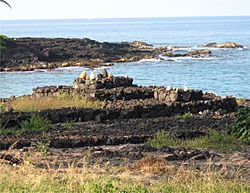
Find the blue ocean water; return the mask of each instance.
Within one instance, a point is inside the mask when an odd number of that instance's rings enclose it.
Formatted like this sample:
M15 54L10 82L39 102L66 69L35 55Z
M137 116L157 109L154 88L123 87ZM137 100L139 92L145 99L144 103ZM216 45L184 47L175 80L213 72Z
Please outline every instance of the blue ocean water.
M212 57L199 59L189 58L176 58L176 61L145 61L117 64L107 69L115 75L128 75L134 78L134 83L140 85L161 85L166 86L171 85L175 87L183 87L185 83L189 88L201 89L205 91L211 91L223 96L230 95L241 97L250 98L250 16L244 17L198 17L176 18L155 18L133 19L85 19L63 20L30 20L0 21L0 33L12 37L66 37L89 38L101 41L116 42L140 40L158 46L181 46L188 50L199 48L201 45L212 42L236 42L245 46L244 49L212 49ZM0 73L0 97L8 97L12 95L20 95L32 93L32 88L39 86L64 84L71 85L73 81L84 68L64 68L43 72L26 72Z

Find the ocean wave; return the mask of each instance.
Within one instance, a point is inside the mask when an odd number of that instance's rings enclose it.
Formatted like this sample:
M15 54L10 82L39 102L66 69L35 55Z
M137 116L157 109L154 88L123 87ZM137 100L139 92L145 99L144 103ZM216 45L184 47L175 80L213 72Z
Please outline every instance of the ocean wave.
M157 59L159 58L153 58L151 59L143 59L137 62L140 62L138 63L145 62L159 62L163 60L161 58Z
M181 62L183 60L212 60L217 58L215 57L189 57L191 56L185 57L172 57L158 56L165 61Z
M181 60L179 60L180 57L167 57L160 55L159 56L160 60L161 58L161 62L162 60L166 61L177 62L181 62ZM179 59L177 59L177 58L178 58Z
M68 70L80 69L84 69L87 67L73 66L70 66L66 67L60 67L53 70L57 71L61 71Z

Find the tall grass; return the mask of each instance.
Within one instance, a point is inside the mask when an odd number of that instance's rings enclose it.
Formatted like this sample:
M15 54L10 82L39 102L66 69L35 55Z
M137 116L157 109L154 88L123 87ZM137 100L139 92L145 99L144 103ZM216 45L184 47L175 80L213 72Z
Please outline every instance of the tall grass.
M91 101L85 98L76 97L70 96L67 96L63 97L46 97L37 99L35 98L31 99L27 97L25 97L19 98L13 101L11 101L9 105L16 111L31 112L44 110L49 109L57 109L70 107L83 108L102 108L104 105L104 103L99 101Z
M137 171L132 171L126 168L115 170L105 169L105 167L95 166L88 166L86 165L81 168L72 168L55 170L51 169L38 169L28 164L24 164L23 166L16 167L12 167L4 165L0 166L0 192L14 192L18 193L23 192L31 192L42 193L47 192L51 193L55 192L66 193L107 193L147 193L151 192L160 193L168 192L177 193L209 193L213 192L224 193L232 192L245 193L250 191L249 182L244 181L237 178L231 179L227 179L221 171L206 170L205 172L197 171L190 169L186 169L182 167L177 168L171 172L160 176L150 174Z

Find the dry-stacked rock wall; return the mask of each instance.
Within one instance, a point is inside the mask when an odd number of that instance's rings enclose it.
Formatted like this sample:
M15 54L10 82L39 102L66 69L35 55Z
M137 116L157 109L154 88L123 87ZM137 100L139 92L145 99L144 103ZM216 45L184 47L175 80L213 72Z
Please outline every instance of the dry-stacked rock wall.
M159 101L151 100L145 100L142 104L138 103L137 104L138 100L134 100L134 104L126 108L121 107L100 109L84 109L70 108L50 110L45 110L37 113L41 116L48 119L53 123L68 122L66 121L76 120L81 122L94 121L100 122L100 121L120 119L141 118L152 118L159 117L172 116L189 112L195 114L200 112L204 113L206 111L219 111L223 113L227 113L235 111L237 106L235 98L217 98L212 100L197 101L193 101L184 103L182 102L168 103L160 103ZM23 120L27 120L31 117L32 113L18 112L8 112L4 113L1 113L1 119L7 123L7 127L15 127L19 125Z
M181 89L175 88L177 89L160 88L158 88L154 90L154 98L161 101L170 102L186 102L196 100L194 101L201 100L202 100L203 94L204 93L200 90L186 89L188 90Z
M86 80L82 78L78 78L74 81L73 86L76 89L82 90L84 91L96 89L108 89L120 87L127 87L132 86L133 80L132 78L128 78L120 76L118 77L107 78L103 78L92 80Z
M83 89L85 90L77 89L72 88L74 87L68 86L47 86L45 87L38 87L34 89L33 88L33 92L32 96L36 98L47 97L58 97L66 95L74 96L78 96L104 101L114 101L121 100L125 101L133 99L149 99L154 97L154 92L152 88L150 87L139 87L135 86L127 87L121 87L109 89Z
M48 119L53 123L63 122L72 120L87 121L99 121L119 119L142 118L152 118L157 117L172 116L189 112L194 114L207 112L208 111L224 113L234 112L237 106L236 99L233 97L229 97L223 98L210 93L204 93L200 90L168 88L162 87L140 87L133 84L133 79L126 77L114 77L110 76L103 78L96 78L92 80L79 78L74 81L74 86L61 86L39 87L33 90L33 94L32 97L44 97L53 96L55 97L67 95L78 96L95 99L96 100L106 101L106 107L103 109L82 109L70 108L54 110L48 110L39 112L39 115ZM8 123L11 127L20 123L20 121L28 119L31 115L30 113L20 113L10 112L1 115L5 118L3 119L9 119Z

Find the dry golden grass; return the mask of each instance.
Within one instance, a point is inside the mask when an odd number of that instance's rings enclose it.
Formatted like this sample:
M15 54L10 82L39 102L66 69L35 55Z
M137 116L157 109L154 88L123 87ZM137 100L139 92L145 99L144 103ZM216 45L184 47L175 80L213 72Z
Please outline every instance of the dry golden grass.
M37 99L35 98L32 99L28 97L22 97L10 102L8 105L14 109L16 111L21 111L28 112L35 111L39 111L47 109L57 109L70 107L83 108L102 108L104 105L104 103L99 101L91 101L84 98L68 96L63 96L65 97L46 97Z
M201 193L222 192L234 192L245 193L249 192L249 182L241 180L237 177L237 172L233 177L229 178L226 176L227 167L225 166L218 170L214 170L211 165L203 170L197 170L191 167L189 168L182 166L172 166L160 159L155 158L153 159L146 159L135 164L135 170L126 167L122 168L114 168L106 166L98 166L100 165L89 166L85 162L81 168L70 167L67 169L41 169L33 167L28 160L23 165L15 167L0 163L0 192L61 192L86 192L90 193L107 192L134 192L138 193L143 192L155 192L192 193L203 192Z

